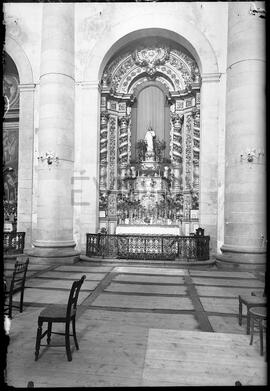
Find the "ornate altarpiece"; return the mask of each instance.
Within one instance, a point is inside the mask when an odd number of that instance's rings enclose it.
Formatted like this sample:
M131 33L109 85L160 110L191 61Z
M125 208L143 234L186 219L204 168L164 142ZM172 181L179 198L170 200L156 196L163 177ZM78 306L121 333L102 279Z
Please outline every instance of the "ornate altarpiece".
M4 217L5 223L4 230L7 227L12 225L12 230L16 230L17 212L17 199L18 177L18 166L19 120L19 78L17 69L12 59L4 52L3 79L3 92L4 104L3 127L3 163L2 161L4 191L3 195L4 213Z
M105 67L101 82L100 151L100 174L99 183L100 199L99 204L100 228L114 234L118 225L148 225L177 226L181 228L183 223L196 223L193 227L198 228L199 202L200 119L200 90L201 80L198 67L194 59L184 49L162 41L134 46L134 49L124 50ZM153 83L163 90L168 108L168 127L165 131L168 142L154 138L154 152L147 156L145 140L134 140L134 131L136 135L136 126L133 122L135 109L141 87ZM167 156L157 148L162 145L167 151ZM180 234L190 234L180 230ZM145 135L148 129L144 129ZM190 224L188 230L192 229Z

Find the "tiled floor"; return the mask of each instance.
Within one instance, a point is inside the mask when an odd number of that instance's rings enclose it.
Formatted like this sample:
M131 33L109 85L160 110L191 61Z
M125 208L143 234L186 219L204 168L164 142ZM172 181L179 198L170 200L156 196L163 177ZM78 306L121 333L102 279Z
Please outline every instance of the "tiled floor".
M238 294L248 293L252 290L262 289L264 284L263 275L247 272L228 272L218 270L214 267L197 270L147 265L141 266L93 263L82 261L73 265L50 266L30 264L25 292L25 308L23 313L19 313L15 310L10 333L11 342L8 350L7 379L8 385L16 387L26 387L29 380L33 381L36 387L59 387L150 386L221 385L234 386L236 380L240 380L243 385L266 385L266 358L259 355L259 338L255 336L253 346L249 346L249 337L245 333L245 317L242 326L238 326ZM77 320L77 334L80 347L79 351L72 349L74 359L70 362L66 361L65 348L43 347L38 361L34 362L34 352L38 314L45 305L52 303L63 303L67 301L69 290L74 279L80 278L83 273L87 276L80 293ZM11 274L13 264L10 260L5 266L5 273ZM64 337L54 335L55 341Z

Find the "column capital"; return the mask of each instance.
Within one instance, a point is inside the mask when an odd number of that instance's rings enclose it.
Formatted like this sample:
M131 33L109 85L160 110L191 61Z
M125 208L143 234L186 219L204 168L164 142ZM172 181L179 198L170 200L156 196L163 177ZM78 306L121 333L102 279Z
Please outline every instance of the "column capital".
M20 92L30 91L34 91L36 86L36 84L32 83L28 84L19 84L19 88Z
M221 73L204 73L206 74L202 74L201 79L203 83L210 82L219 82L221 77Z

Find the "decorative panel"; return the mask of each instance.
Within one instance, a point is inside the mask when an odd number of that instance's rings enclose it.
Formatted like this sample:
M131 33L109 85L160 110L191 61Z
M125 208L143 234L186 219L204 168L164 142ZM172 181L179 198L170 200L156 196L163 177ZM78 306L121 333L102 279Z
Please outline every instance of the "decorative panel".
M109 163L108 167L109 173L108 178L109 182L108 184L109 190L112 190L116 188L117 170L117 163L116 165L117 159L117 116L110 115L109 124Z

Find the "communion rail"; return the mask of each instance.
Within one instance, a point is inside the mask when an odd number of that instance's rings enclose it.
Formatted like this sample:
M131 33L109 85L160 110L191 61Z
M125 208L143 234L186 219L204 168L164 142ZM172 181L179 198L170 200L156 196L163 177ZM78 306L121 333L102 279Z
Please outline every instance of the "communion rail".
M131 259L154 260L174 260L176 259L204 261L209 259L209 236L177 236L157 235L126 235L94 234L86 233L86 256L92 257L93 256Z
M22 254L24 250L25 240L25 232L5 232L3 235L3 245L4 253L8 255L18 254Z

